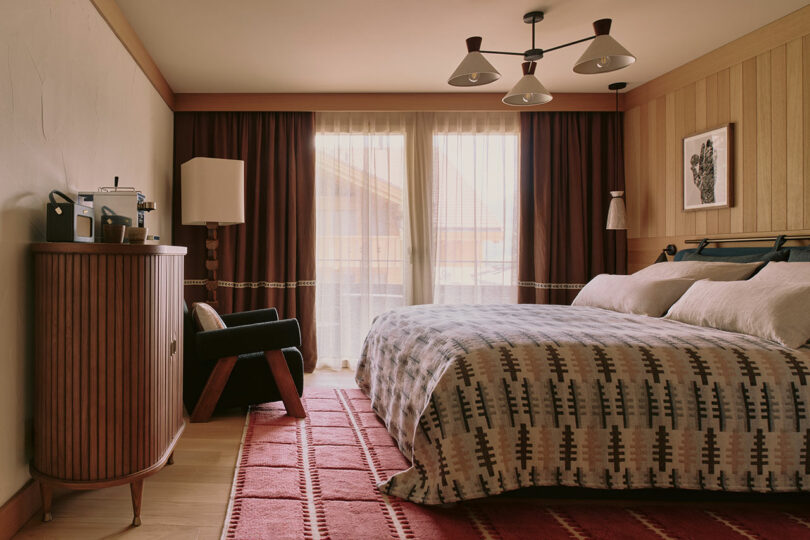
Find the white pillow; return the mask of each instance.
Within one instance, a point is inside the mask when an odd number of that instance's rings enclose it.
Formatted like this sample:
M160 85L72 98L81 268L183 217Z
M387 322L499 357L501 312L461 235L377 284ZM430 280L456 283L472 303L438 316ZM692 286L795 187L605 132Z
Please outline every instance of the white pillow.
M751 281L767 281L774 283L810 284L810 262L770 262L751 279Z
M579 293L571 304L575 306L584 306L597 307L614 311L658 317L664 314L671 305L695 282L689 279L656 280L640 278L636 276L601 274L592 279Z
M810 305L810 284L789 284L758 280L723 282L703 280L696 282L670 309L665 318L690 324L752 335L775 341L787 347L798 348L810 339L810 317L807 310Z
M200 330L204 331L222 329L226 328L226 326L219 315L213 307L206 303L201 302L199 303L194 303L193 306L192 316Z
M690 279L695 280L708 279L716 281L733 281L747 279L764 263L761 262L743 263L690 261L682 261L678 262L665 262L653 264L632 274L649 279Z

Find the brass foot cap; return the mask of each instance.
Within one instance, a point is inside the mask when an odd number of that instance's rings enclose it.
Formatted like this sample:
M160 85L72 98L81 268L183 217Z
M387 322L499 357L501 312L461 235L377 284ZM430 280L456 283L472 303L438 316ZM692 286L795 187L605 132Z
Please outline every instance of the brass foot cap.
M49 522L53 520L52 514L49 512L48 512L43 515L43 522Z
M139 516L135 516L133 519L132 524L133 527L137 527L141 525L141 519Z

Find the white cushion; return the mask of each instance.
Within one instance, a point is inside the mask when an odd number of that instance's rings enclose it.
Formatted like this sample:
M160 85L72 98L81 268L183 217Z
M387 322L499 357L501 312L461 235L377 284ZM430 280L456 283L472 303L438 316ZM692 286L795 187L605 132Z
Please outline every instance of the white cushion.
M659 317L691 286L694 280L684 279L655 280L642 278L635 276L601 274L592 279L580 292L571 305L597 307L619 312Z
M220 329L226 328L226 326L215 309L208 304L200 302L193 304L192 316L200 330L204 331Z
M649 279L690 279L695 280L708 279L716 281L731 281L747 279L763 264L762 262L744 263L690 261L666 262L653 264L632 274Z
M670 309L665 318L695 325L709 327L756 336L771 340L791 348L798 348L810 339L810 320L807 310L810 305L810 284L796 284L774 283L764 280L725 282L702 280L695 283Z
M751 279L753 281L768 281L772 283L803 283L810 284L810 262L770 262Z

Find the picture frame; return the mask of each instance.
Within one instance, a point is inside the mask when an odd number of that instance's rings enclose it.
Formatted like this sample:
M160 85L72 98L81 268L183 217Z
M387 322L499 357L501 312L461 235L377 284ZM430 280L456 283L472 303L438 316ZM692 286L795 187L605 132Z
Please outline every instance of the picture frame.
M683 137L682 145L683 187L683 211L696 211L731 207L733 202L732 196L733 160L733 124L729 123Z

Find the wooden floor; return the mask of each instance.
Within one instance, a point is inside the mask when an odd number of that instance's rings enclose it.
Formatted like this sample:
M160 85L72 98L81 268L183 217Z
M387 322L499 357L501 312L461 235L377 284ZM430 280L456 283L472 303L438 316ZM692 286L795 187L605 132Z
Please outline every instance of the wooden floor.
M132 518L129 487L127 485L93 491L66 491L57 493L53 506L53 522L43 523L40 515L35 516L15 537L21 539L97 539L105 538L150 539L216 539L220 537L229 499L235 465L245 420L244 411L235 410L226 414L215 415L209 423L188 424L175 452L174 464L144 481L142 525L136 528L128 526ZM347 388L355 386L353 372L348 370L334 371L323 370L305 376L305 387L332 387Z

